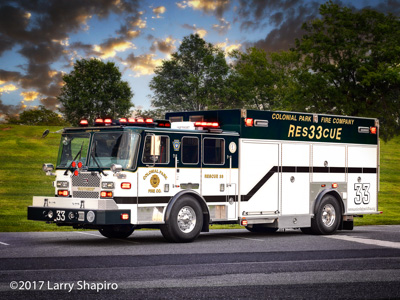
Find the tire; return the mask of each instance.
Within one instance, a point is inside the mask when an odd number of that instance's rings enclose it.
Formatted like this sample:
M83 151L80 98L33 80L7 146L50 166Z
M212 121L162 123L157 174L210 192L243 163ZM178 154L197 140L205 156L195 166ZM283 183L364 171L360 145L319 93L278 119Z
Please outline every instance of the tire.
M251 232L254 233L274 233L279 229L277 228L267 227L260 225L253 225L252 227L246 226L246 229Z
M339 227L341 220L342 213L341 212L341 208L337 200L334 196L330 195L325 195L322 199L317 209L316 213L314 217L311 221L311 229L312 233L320 235L329 235L335 233Z
M167 219L166 224L160 226L161 233L167 241L171 242L182 243L191 242L196 239L199 235L201 231L203 224L203 215L202 210L200 205L193 197L189 196L181 196L173 206L168 221Z
M108 238L123 239L128 237L133 233L134 229L135 228L131 225L112 225L108 226L105 226L99 229L99 231L103 236Z

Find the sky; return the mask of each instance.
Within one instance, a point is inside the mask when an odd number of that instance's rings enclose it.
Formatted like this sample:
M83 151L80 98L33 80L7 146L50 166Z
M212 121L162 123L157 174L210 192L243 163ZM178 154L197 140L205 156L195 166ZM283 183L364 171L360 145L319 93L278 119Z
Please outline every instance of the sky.
M70 73L76 60L94 58L114 62L121 72L123 80L128 82L134 94L132 101L137 109L151 109L149 83L154 75L154 68L161 65L163 60L169 60L172 53L176 52L184 37L194 33L199 34L202 38L228 52L235 49L243 51L254 45L267 51L286 50L293 46L295 39L302 36L301 24L317 17L320 4L326 2L318 0L174 0L37 0L0 0L0 121L7 114L14 114L43 105L54 111L58 111L59 105L57 98L63 85L62 75ZM343 0L334 2L356 9L367 7L386 13L390 12L400 17L400 0Z

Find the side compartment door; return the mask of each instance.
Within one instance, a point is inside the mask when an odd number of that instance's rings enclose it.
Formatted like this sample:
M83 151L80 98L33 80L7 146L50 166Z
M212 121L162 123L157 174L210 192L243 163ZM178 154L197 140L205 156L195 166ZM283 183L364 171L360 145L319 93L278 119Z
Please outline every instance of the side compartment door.
M240 189L239 191L241 199L239 212L242 216L259 215L273 215L277 213L279 209L279 144L275 143L270 143L259 140L240 140L240 151L239 166L240 172L239 177Z

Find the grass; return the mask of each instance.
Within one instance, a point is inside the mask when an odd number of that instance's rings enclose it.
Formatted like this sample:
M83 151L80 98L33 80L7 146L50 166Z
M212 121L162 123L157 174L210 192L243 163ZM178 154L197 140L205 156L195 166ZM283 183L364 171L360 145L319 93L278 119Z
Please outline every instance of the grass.
M60 227L39 222L27 220L27 207L32 204L32 196L54 195L54 189L52 184L54 177L45 175L41 169L42 163L56 163L60 134L54 133L62 127L31 126L15 125L0 125L0 232L72 230L70 227ZM381 175L379 199L379 210L383 211L383 215L367 215L362 218L355 218L355 225L387 225L400 224L400 136L385 144L381 143ZM210 228L241 228L236 225L214 225ZM41 138L42 134L48 128L51 133L45 138Z

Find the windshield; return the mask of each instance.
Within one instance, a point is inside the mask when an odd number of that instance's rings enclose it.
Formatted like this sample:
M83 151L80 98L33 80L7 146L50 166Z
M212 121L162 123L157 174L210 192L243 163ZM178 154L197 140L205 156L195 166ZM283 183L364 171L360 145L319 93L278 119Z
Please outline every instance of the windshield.
M90 137L90 133L73 133L71 134L67 133L62 134L59 150L59 153L57 163L57 168L68 168L71 164L73 160L77 161L81 161L86 166L86 162Z
M135 167L136 150L139 139L139 135L132 132L97 132L93 134L91 150L88 166L90 168L109 168L113 164L121 165L125 169L131 169Z

